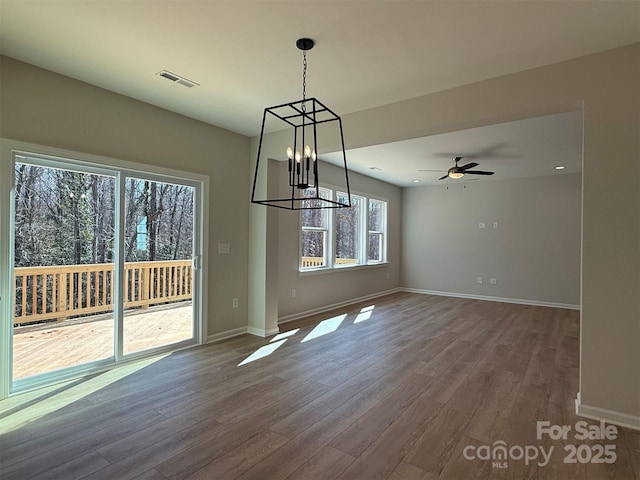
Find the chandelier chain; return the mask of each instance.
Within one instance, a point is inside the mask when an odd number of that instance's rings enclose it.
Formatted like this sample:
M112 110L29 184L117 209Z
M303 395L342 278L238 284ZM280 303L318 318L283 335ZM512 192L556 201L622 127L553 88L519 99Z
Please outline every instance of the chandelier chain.
M306 87L307 65L307 60L306 51L303 51L303 100L302 105L301 107L303 112L306 112Z

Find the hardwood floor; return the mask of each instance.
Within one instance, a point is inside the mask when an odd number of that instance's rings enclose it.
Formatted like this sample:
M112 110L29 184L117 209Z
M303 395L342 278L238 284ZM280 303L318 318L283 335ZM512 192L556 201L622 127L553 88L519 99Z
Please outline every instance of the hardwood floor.
M280 326L283 333L299 329L288 337L261 339L248 335L123 367L94 377L25 394L0 403L0 477L4 479L225 479L393 479L640 479L640 433L620 428L614 441L576 441L571 433L567 441L536 438L536 421L573 426L582 419L573 413L578 379L579 317L576 311L400 293L367 303ZM465 453L476 453L502 439L510 447L555 448L546 466L511 457L505 469L493 466L491 460L465 459ZM615 444L615 463L563 464L567 444L592 445Z

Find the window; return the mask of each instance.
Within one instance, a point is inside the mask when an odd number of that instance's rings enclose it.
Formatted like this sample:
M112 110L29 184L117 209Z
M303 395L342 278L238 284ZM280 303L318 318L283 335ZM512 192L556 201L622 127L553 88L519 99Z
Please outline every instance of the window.
M353 265L362 263L362 248L361 243L363 217L362 212L365 203L365 199L359 196L351 195L351 208L336 208L335 237L335 265ZM338 192L336 195L336 201L348 203L348 196L346 193Z
M351 208L301 210L301 234L300 271L332 268L341 268L359 265L382 263L386 261L386 223L387 201L351 194ZM334 199L342 202L347 200L347 193L320 188L321 198ZM308 189L307 197L315 196L315 189ZM314 206L314 200L308 199L306 206Z
M386 231L386 202L383 201L370 199L368 207L368 263L375 263L384 262L386 250L385 245L386 241L385 237Z
M320 208L323 204L317 200L310 199L305 201L305 208L318 208L313 209L301 210L302 223L301 242L301 268L318 268L327 266L328 252L329 215L327 209ZM330 198L331 191L320 187L319 194L320 198ZM305 197L316 197L316 188L305 189Z

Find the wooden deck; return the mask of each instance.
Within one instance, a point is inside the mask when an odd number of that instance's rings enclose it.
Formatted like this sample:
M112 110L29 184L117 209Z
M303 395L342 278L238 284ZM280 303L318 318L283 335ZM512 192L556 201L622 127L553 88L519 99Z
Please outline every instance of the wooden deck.
M102 315L98 317L89 317L82 321L74 321L37 327L19 327L15 329L13 338L14 348L13 368L15 380L29 376L95 360L108 358L113 355L113 315ZM192 334L192 310L191 301L171 307L152 307L142 313L135 311L125 312L124 344L125 354L130 353L191 338Z

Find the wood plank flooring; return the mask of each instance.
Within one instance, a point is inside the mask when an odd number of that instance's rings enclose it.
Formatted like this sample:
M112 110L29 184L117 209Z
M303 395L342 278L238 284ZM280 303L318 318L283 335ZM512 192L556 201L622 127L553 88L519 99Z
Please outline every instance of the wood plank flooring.
M436 479L640 479L640 433L620 428L614 441L577 441L570 435L567 441L536 438L536 421L572 426L582 419L573 413L578 379L579 315L576 311L400 293L280 326L291 336L262 339L248 335L129 365L96 376L16 396L0 403L0 479L103 479L107 480L230 479L280 480L347 479L431 480ZM512 446L555 447L547 466L512 458L502 469L483 459L465 460L465 453L501 440ZM564 463L566 445L615 444L615 463Z

